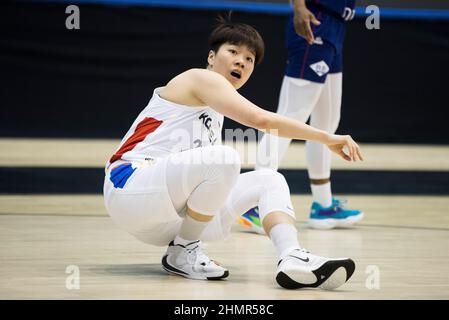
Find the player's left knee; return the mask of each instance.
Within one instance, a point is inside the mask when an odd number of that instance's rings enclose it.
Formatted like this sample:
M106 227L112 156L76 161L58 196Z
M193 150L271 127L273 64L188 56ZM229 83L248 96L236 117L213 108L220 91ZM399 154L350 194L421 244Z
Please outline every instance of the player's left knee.
M265 170L258 170L257 172L259 173L259 177L263 184L268 188L280 189L284 189L289 190L288 185L286 180L284 176L280 173L276 171L268 169L263 169Z

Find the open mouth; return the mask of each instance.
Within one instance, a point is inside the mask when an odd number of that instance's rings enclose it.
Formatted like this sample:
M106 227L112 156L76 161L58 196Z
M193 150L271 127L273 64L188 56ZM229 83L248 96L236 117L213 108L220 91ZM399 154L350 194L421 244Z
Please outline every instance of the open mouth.
M231 74L231 76L237 79L241 79L241 74L235 71L232 71Z

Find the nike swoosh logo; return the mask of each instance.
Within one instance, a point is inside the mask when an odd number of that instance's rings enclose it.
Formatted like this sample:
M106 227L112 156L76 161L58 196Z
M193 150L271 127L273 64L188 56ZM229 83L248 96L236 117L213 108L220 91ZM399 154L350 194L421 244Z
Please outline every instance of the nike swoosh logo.
M296 258L304 262L309 262L309 258L307 256L307 259L303 259L295 256L289 255L291 257Z

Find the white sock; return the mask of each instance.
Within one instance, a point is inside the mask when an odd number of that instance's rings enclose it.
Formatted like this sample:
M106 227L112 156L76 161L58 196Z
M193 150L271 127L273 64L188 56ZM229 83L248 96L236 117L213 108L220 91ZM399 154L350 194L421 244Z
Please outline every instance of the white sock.
M331 184L332 183L328 182L327 183L318 185L311 184L311 188L314 202L318 202L321 206L326 208L331 206L332 204L332 199Z
M295 226L291 224L286 223L282 223L274 226L270 231L270 237L275 247L280 259L283 259L284 256L288 254L291 250L300 248L297 235L297 230Z
M179 234L175 237L174 243L177 244L186 245L196 240L198 240L203 231L207 225L209 221L205 222L196 220L187 214L182 223Z

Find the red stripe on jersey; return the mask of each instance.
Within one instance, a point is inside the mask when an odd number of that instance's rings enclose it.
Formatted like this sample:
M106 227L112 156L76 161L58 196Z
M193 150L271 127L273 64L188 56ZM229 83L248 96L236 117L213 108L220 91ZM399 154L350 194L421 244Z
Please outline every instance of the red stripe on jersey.
M111 164L117 160L121 159L122 155L127 152L133 149L139 142L143 141L146 137L157 129L163 122L159 120L149 117L151 118L146 118L140 122L137 126L135 131L120 148L111 158L109 161Z

